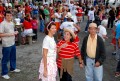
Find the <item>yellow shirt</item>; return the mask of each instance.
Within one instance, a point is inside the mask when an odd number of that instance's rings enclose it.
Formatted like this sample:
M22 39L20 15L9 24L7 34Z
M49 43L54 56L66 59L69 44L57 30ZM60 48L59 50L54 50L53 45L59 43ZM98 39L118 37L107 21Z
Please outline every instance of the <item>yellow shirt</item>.
M87 49L86 49L88 57L93 58L95 58L96 54L97 41L97 34L93 40L90 35L89 35L87 43Z

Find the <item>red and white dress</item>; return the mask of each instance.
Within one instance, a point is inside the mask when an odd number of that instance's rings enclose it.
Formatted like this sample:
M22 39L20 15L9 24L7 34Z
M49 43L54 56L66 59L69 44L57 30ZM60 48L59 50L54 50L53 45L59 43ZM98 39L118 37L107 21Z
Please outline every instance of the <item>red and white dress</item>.
M39 72L40 74L39 75L39 79L42 79L42 81L56 81L57 71L56 57L57 53L56 55L56 44L54 38L55 37L49 37L48 35L44 38L43 43L43 47L42 48L48 49L47 60L47 68L48 74L47 78L43 76L44 70L44 66L43 57L40 64Z

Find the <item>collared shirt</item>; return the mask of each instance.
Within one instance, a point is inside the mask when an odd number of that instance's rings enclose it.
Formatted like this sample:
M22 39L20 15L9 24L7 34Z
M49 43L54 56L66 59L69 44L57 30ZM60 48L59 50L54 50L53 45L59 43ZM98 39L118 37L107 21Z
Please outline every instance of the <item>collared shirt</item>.
M74 42L67 42L68 45L66 46L68 47L62 48L61 47L61 51L58 53L57 64L59 68L60 68L62 64L62 60L63 58L66 59L70 59L74 58L74 56L80 57L79 56L81 55L80 52L78 44L77 44ZM66 41L62 40L58 42L57 47L58 48L65 43L66 43Z
M13 22L7 22L5 19L2 23L1 21L0 28L0 33L14 33L14 26L15 26ZM1 37L2 39L2 45L3 47L7 47L11 46L15 44L15 36L10 36L8 37Z
M93 58L95 58L96 54L97 41L97 33L94 39L92 39L90 35L89 35L87 43L87 49L86 50L88 57Z

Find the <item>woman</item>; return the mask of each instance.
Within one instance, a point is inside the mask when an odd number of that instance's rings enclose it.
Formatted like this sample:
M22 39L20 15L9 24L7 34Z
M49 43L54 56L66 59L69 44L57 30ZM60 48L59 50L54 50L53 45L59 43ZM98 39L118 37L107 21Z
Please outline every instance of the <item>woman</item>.
M31 17L27 15L27 17L25 17L25 19L23 23L23 29L24 31L22 33L22 42L23 40L22 44L25 45L26 43L26 36L31 33L33 33L32 26L30 18Z
M45 31L46 35L46 36L43 41L43 48L42 46L43 53L42 51L43 57L40 64L39 72L40 74L39 75L39 79L41 79L43 81L56 81L57 70L56 57L56 44L53 36L56 32L56 27L53 21L52 21L47 25L46 29L46 33Z
M56 9L56 13L54 14L55 18L55 22L57 30L58 31L60 27L61 19L61 10L60 9Z
M71 32L71 30L66 28L65 30L64 28L64 39L60 41L57 45L57 47L58 51L57 49L58 54L57 63L60 76L60 81L72 81L73 69L74 56L76 55L78 57L79 61L80 67L82 67L83 62L80 55L80 51L78 46L79 45L75 43L74 40L76 37L76 36L72 30Z

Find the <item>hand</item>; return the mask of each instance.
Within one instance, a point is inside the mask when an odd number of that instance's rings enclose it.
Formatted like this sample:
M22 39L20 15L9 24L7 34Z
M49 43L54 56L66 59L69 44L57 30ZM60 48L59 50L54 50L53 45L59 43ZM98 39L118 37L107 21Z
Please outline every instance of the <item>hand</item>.
M48 70L44 70L43 76L46 77L47 77L48 72L46 71Z
M81 62L79 62L80 69L81 68L85 67L84 66L84 64L82 60Z
M17 35L18 33L18 31L15 31L14 34Z
M58 49L58 54L61 50L61 48L63 48L67 47L67 45L69 44L65 43L61 45Z
M60 48L64 48L68 46L67 45L69 44L65 43L61 45Z
M98 62L96 62L95 67L99 67L100 65L100 63Z

